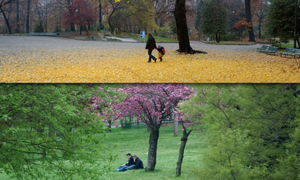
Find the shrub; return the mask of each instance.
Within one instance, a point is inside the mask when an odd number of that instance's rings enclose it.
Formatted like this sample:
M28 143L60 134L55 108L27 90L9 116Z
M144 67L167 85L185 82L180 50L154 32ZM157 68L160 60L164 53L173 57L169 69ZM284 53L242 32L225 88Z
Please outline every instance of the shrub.
M34 32L44 32L44 28L42 24L43 23L38 23L40 24L36 24L34 28Z

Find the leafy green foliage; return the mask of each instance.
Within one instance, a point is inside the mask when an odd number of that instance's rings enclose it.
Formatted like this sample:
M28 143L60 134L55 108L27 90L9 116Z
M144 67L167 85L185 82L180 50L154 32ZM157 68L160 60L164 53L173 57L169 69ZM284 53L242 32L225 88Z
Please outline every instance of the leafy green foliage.
M198 172L203 179L295 179L299 178L299 150L298 140L299 138L299 110L297 106L299 102L297 94L299 87L298 85L266 85L262 84L258 85L245 84L241 85L197 85L197 95L188 103L194 108L189 112L194 116L201 111L202 117L202 122L208 127L207 131L208 135L208 147L202 160L205 164Z
M293 38L294 34L293 35L294 27L295 6L295 1L293 0L284 0L286 1L278 0L271 0L270 2L267 19L267 33L272 37L280 37L282 41L283 40L287 40L288 39ZM300 23L297 23L297 35L299 36ZM297 17L299 17L300 13L299 7Z
M104 125L98 117L88 111L89 103L88 99L92 93L102 93L97 91L95 86L83 85L45 84L2 84L0 87L0 109L1 113L0 118L0 170L15 178L20 179L81 179L87 177L93 179L97 179L110 168L109 163L115 158L109 153L111 149L102 147L105 142L105 132Z
M201 6L200 13L201 21L200 19L201 24L201 28L204 34L211 35L218 35L225 34L227 30L228 26L228 13L226 8L224 2L223 2L219 0L205 0Z
M34 32L44 32L44 25L43 27L42 23L37 23L39 24L36 24L34 28Z

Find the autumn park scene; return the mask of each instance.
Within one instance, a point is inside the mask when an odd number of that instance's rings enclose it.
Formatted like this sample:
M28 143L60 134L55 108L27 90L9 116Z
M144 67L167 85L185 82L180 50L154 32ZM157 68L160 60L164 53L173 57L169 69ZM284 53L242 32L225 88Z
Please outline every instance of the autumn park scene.
M191 1L187 0L171 1L125 1L101 0L97 1L85 0L29 0L25 1L17 0L1 0L0 33L1 71L0 78L1 82L8 83L12 82L25 83L37 82L42 83L84 82L97 83L202 83L223 82L227 83L236 82L240 83L283 82L299 82L299 57L298 24L294 16L298 17L298 5L293 1L276 1L256 0L248 1L230 0L222 1L214 0ZM163 46L166 51L162 61L147 63L149 52L145 49L149 31L156 40L156 46ZM151 55L158 56L158 51L154 48ZM268 47L259 52L264 45Z
M129 180L133 179L144 180L257 180L295 180L300 178L300 160L299 143L300 135L299 86L300 72L300 38L300 2L296 0L26 0L0 0L0 180L61 180Z

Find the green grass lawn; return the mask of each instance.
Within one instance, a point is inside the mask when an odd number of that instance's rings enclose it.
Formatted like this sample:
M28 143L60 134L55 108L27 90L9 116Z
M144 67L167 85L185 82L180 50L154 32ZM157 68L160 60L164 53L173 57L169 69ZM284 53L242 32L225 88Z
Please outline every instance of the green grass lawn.
M192 132L186 146L182 168L182 176L178 177L175 177L175 170L179 151L181 134L175 138L172 127L168 126L163 126L160 130L160 136L158 141L157 162L154 172L146 172L143 170L133 170L122 172L111 172L106 177L107 179L116 180L138 179L149 180L156 179L158 180L163 179L170 180L175 178L178 179L194 179L192 171L201 165L200 159L202 152L206 146L204 133L200 131L196 131ZM107 144L110 146L115 143L117 146L112 153L118 155L117 159L112 165L116 170L121 165L127 162L126 154L129 153L138 155L146 167L147 165L147 157L149 134L146 127L138 129L134 127L131 129L123 130L122 128L112 129L112 133L108 134L108 139L112 144Z
M251 45L255 44L254 42L250 42L236 41L221 41L217 43L216 41L205 41L203 42L207 44L211 44L226 45Z
M156 36L152 36L155 38L156 43L177 43L178 41L179 40L168 38ZM140 34L128 34L128 36L132 38L138 40L136 41L140 41ZM147 35L145 35L145 43L147 40ZM144 41L143 39L142 41Z
M163 126L160 130L160 136L158 141L157 162L154 172L147 172L141 169L139 170L133 170L122 172L115 172L114 170L128 161L126 154L130 153L133 155L138 155L143 162L145 168L147 165L147 157L149 134L146 127L143 126L138 129L134 125L131 129L113 128L111 133L107 133L107 143L103 146L112 147L118 145L110 153L117 156L116 160L111 164L112 170L107 174L101 177L101 179L112 180L129 180L133 179L152 180L152 179L159 180L167 180L180 179L185 180L189 179L194 180L194 176L193 171L201 166L200 158L204 149L206 148L206 137L202 131L193 131L189 138L186 146L182 168L182 175L179 177L175 177L175 172L180 144L181 132L179 132L179 136L175 137L173 134L173 128L170 126ZM0 171L0 180L6 180L10 179L9 176L4 173Z

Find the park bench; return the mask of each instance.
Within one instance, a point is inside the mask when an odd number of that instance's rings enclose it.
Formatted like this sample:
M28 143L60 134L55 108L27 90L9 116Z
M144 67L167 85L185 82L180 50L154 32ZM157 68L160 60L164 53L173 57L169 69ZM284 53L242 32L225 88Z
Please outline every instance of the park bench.
M30 33L31 36L54 36L58 35L58 33Z
M294 47L294 51L293 56L295 59L296 57L300 58L300 49L295 49Z
M276 51L277 53L278 47L268 47L267 49L262 51L263 53L270 54L274 54L275 56Z
M286 47L285 52L281 52L280 55L281 57L285 56L283 57L292 56L294 57L295 55L294 56L295 50L294 48L287 48Z
M261 48L257 48L258 53L259 52L263 52L262 51L267 49L269 46L267 45L262 45L262 47Z

